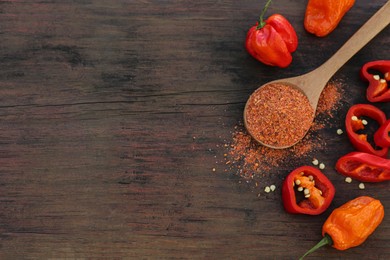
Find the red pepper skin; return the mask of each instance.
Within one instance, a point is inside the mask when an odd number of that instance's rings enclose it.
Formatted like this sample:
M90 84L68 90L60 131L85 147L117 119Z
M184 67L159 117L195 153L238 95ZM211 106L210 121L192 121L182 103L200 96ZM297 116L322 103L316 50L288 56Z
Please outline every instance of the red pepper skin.
M346 131L350 141L357 151L369 153L382 157L386 157L388 153L388 147L381 147L381 149L376 149L367 141L365 136L356 132L356 131L365 127L361 124L360 128L356 127L358 121L351 120L353 116L359 117L366 116L373 119L378 122L379 126L382 126L386 121L386 116L383 111L372 105L368 104L357 104L352 106L351 106L346 116L345 123Z
M250 55L264 64L272 66L277 66L283 68L289 66L292 61L292 57L291 53L297 49L298 39L295 30L285 17L279 14L274 14L264 21L265 23L264 27L259 28L259 23L251 27L247 33L245 45L246 49Z
M286 211L293 214L297 214L318 215L324 212L330 205L334 197L335 193L335 189L332 183L321 171L316 168L309 166L302 166L292 171L286 178L283 183L282 190L282 194L283 204ZM322 203L318 208L309 200L310 198L297 202L295 187L293 186L297 186L295 180L301 176L312 176L315 184L316 189L321 191Z
M341 174L348 177L364 182L381 182L390 180L390 160L370 154L366 153L358 152L352 152L339 158L336 164L336 170Z
M390 147L390 119L389 119L375 132L374 136L374 140L376 144L382 147Z
M366 92L366 98L371 102L390 102L390 90L388 84L390 80L390 60L378 60L376 61L372 61L364 64L360 71L360 75L363 80L370 82ZM376 75L378 77L374 78L374 74L371 74L372 71L379 71L384 77L379 79L377 78L381 75Z
M307 3L304 20L304 26L307 31L319 37L324 37L331 33L338 25L344 16L350 9L354 4L356 0L308 0Z
M286 18L279 14L273 14L264 22L274 28L276 31L282 38L287 48L290 53L294 52L297 49L298 43L297 35L294 29L291 24L290 24Z

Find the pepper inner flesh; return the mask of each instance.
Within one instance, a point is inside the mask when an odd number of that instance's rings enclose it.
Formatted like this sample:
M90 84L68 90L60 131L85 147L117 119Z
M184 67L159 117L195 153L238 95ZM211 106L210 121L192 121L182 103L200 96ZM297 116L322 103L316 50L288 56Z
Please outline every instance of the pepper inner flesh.
M294 178L294 182L295 186L298 186L299 191L299 187L303 187L301 189L304 194L305 198L308 199L315 208L319 208L324 204L325 200L325 199L322 195L322 191L315 186L315 182L313 178L308 176L303 175L299 175Z
M380 178L378 177L382 176L386 179L386 176L390 176L390 170L387 170L386 168L371 166L361 162L352 160L350 160L344 162L343 167L345 172L350 172L360 176L370 176L376 178Z
M378 122L369 117L358 115L354 115L355 118L352 118L350 122L351 122L352 129L355 133L356 134L358 139L362 141L370 143L372 147L377 148L375 143L373 139L372 140L373 135L377 130L379 127ZM363 123L363 120L367 122Z
M375 88L373 92L373 97L376 97L381 95L387 91L388 91L388 85L386 81L379 81L377 86Z

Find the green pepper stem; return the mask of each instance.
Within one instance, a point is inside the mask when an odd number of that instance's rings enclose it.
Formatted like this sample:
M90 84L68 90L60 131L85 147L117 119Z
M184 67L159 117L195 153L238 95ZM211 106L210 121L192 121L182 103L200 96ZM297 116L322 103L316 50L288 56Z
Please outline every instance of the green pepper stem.
M268 0L263 9L259 18L258 25L256 28L258 30L264 27L266 23L265 23L263 18L269 6L272 1L273 0Z
M332 245L333 243L333 241L331 237L327 234L325 234L325 235L321 241L320 241L313 247L302 256L302 257L298 259L301 260L305 257L311 253L315 251L321 247L327 245Z

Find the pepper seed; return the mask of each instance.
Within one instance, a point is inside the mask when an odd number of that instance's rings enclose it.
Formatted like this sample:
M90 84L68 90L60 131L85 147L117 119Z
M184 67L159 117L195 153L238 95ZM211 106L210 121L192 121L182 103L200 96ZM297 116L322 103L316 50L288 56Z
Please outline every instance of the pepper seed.
M318 165L319 163L320 162L316 159L315 158L312 162L313 165Z

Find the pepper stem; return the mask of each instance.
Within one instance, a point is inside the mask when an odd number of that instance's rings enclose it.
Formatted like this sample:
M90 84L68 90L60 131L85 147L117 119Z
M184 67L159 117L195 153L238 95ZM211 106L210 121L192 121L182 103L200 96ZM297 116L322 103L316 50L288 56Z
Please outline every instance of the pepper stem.
M311 253L315 251L321 247L327 245L332 245L333 243L333 241L331 237L327 234L325 234L325 235L321 241L320 241L313 247L302 256L302 257L298 259L301 260L305 257Z
M264 27L266 23L265 23L263 18L269 6L272 1L273 0L268 0L263 9L259 18L258 25L256 28L258 30Z

